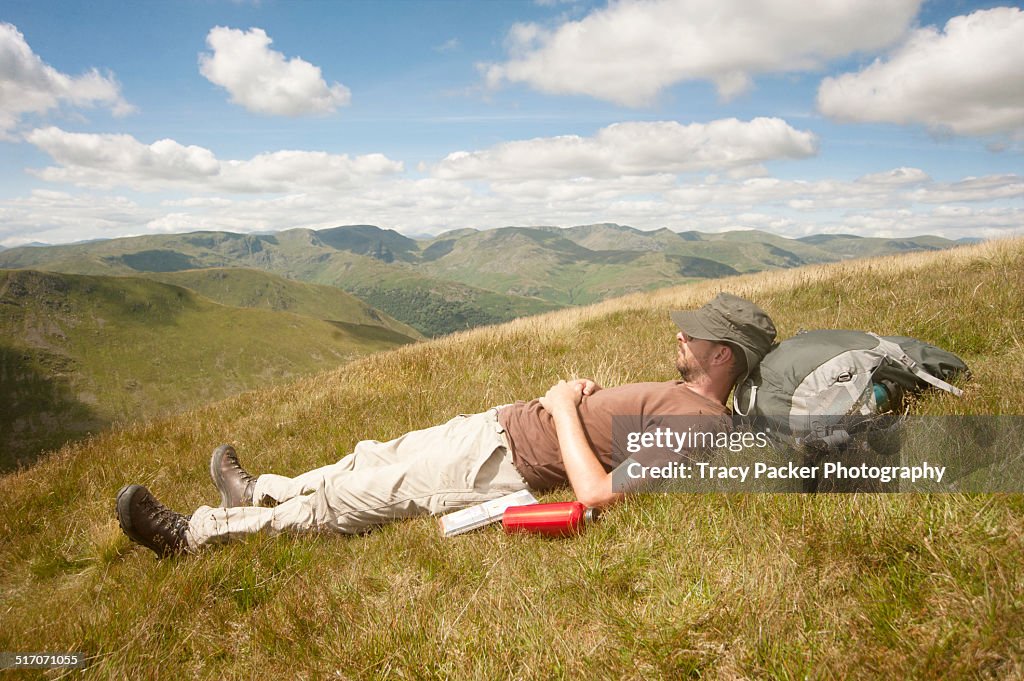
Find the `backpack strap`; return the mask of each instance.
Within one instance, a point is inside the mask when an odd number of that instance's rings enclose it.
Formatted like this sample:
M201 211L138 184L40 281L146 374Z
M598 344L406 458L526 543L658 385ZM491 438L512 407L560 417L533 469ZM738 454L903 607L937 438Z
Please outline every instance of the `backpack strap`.
M929 373L907 354L897 343L884 339L873 333L868 334L878 339L880 348L889 356L893 358L920 379L935 387L959 397L963 396L963 391L956 387Z
M733 397L733 413L742 416L747 416L751 411L755 403L757 390L758 386L749 381L750 389L750 394L746 411L741 410L738 398L738 390L734 390Z

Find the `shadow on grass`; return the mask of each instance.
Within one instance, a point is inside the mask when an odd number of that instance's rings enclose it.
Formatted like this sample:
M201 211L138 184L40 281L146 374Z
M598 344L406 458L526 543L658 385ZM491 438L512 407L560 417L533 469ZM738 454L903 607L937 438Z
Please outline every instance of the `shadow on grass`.
M22 348L0 343L0 473L8 472L22 465L30 465L47 452L59 448L67 442L78 440L108 427L109 421L100 416L94 408L78 399L67 377L73 370L72 361L66 357L37 349Z

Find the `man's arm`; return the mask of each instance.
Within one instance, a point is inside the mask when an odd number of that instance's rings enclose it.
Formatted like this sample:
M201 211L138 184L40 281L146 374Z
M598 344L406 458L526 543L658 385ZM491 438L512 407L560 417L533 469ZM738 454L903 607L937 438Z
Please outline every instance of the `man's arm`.
M599 389L593 381L578 379L570 382L560 381L550 389L544 397L540 398L541 405L552 415L562 457L570 483L578 501L589 507L604 508L621 500L623 493L612 492L612 475L604 470L587 439L577 408L583 397Z

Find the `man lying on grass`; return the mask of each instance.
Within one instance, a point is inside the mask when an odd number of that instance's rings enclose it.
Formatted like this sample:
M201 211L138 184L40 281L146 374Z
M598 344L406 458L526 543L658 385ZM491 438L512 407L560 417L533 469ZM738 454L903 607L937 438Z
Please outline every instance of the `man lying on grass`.
M606 507L620 500L624 493L613 491L612 472L626 456L612 447L612 422L615 415L720 416L727 413L725 404L733 385L757 365L771 347L776 331L770 317L754 303L724 292L698 310L671 313L678 327L676 364L681 380L629 384L603 390L588 378L557 382L542 398L493 408L477 415L460 415L445 424L409 433L389 442L363 441L338 462L292 478L271 474L252 476L244 470L230 444L215 449L209 466L212 478L221 495L221 508L202 506L186 517L165 507L142 485L126 485L117 495L116 508L120 526L131 540L147 547L163 558L259 532L320 531L355 534L390 521L425 514L442 514L525 489L540 493L568 485L585 506Z

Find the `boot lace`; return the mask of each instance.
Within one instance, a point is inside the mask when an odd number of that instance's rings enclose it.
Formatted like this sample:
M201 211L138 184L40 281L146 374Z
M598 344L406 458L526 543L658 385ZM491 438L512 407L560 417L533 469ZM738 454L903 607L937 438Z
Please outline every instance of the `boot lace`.
M166 549L172 550L184 545L186 532L189 518L178 513L166 507L158 501L150 494L146 494L139 501L142 510L151 520L156 531L152 540Z

